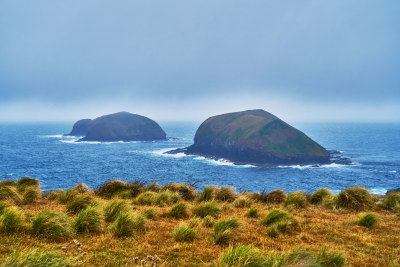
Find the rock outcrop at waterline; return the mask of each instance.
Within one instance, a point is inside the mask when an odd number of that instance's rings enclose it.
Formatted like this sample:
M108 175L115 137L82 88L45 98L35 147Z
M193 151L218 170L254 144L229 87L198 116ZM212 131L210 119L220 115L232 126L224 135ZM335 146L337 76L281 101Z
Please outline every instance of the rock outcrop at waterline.
M189 155L199 155L218 159L223 158L231 161L237 164L272 165L313 164L329 163L329 152L324 148L306 135L273 115L263 110L249 110L247 111L230 113L214 116L209 118L201 124L196 133L194 139L194 144L186 148L177 150L174 152L183 152Z
M93 120L88 119L80 120L74 124L73 129L69 135L78 136L85 136L77 141L100 141L104 142L117 141L141 141L164 140L166 139L166 134L160 126L155 121L143 116L126 112L121 112L103 116L102 116Z

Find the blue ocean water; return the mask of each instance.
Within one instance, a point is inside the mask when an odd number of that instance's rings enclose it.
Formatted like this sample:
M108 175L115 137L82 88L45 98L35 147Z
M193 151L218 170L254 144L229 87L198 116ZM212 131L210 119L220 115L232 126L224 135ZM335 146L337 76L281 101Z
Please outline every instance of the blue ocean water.
M301 130L329 150L339 150L355 164L351 166L332 164L319 167L301 166L266 167L236 166L226 161L216 161L194 156L176 155L163 155L165 151L190 145L199 123L189 123L165 122L160 124L170 137L168 141L147 142L111 143L90 142L76 143L74 138L61 136L71 130L73 124L0 124L0 180L9 179L17 179L24 176L34 177L41 180L42 191L69 188L81 182L85 183L94 188L112 179L128 181L139 180L150 183L156 181L162 184L177 182L194 183L200 189L206 185L235 186L237 190L260 191L281 188L289 192L301 190L307 192L312 192L321 187L327 187L334 191L338 191L350 186L363 186L377 194L384 194L386 190L400 187L400 124L309 123L292 125Z

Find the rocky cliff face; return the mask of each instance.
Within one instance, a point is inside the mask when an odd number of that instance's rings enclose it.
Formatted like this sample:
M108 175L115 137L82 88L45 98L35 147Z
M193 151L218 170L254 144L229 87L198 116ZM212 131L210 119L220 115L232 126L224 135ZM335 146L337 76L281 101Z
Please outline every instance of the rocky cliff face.
M273 165L290 164L305 164L324 163L329 161L329 152L317 143L303 133L271 114L263 110L249 110L247 111L231 113L215 116L208 119L201 124L196 133L194 140L194 144L186 149L185 153L217 158L224 158L239 164Z
M78 141L141 141L162 140L166 140L166 134L156 122L146 117L126 112L120 112L118 113L102 116L93 120L81 120L76 122L70 135L85 136Z

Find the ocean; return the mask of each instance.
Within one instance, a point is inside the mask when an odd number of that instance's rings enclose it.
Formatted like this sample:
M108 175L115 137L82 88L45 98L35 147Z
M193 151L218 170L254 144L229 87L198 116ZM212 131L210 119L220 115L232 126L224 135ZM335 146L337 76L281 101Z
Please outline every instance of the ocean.
M339 150L343 156L351 159L352 165L329 164L318 167L310 166L287 166L273 167L237 166L228 161L221 160L217 161L197 156L187 156L182 154L168 155L162 153L172 149L185 147L193 143L193 138L199 123L189 122L163 122L159 123L167 134L168 141L140 142L113 142L109 143L91 142L76 143L77 138L62 136L72 130L72 123L23 124L13 123L0 125L0 180L17 179L26 176L40 179L42 191L70 188L83 182L93 189L110 180L117 179L130 182L137 180L147 183L156 181L160 184L177 183L193 183L200 191L205 185L232 186L239 191L245 190L253 192L268 191L279 188L289 192L296 191L312 192L319 188L326 187L336 192L352 186L363 186L375 194L385 194L387 190L400 187L400 123L298 123L292 125L302 131L329 150Z

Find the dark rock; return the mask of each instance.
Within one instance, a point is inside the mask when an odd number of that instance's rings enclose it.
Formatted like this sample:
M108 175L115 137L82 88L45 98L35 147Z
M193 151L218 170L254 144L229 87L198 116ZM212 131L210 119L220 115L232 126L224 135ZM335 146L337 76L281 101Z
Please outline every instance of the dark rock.
M400 188L396 188L398 189L392 189L387 191L386 194L387 195L391 193L400 193Z
M231 161L237 164L270 165L309 164L319 164L329 162L329 152L317 143L303 133L271 114L263 110L250 110L246 111L231 113L210 117L200 125L195 135L194 144L186 148L186 151L179 151L187 154L198 155L214 158L223 158Z
M78 141L139 141L166 140L166 134L158 124L152 120L146 117L126 112L120 112L118 113L102 116L93 120L81 120L74 124L74 128L71 134L78 133L84 137ZM74 131L76 127L76 131Z
M85 136L89 128L90 124L93 121L90 119L84 119L77 121L74 125L72 131L67 135L76 136Z

